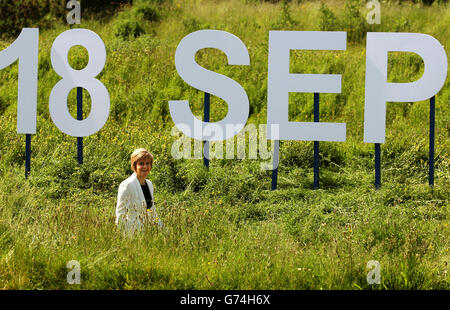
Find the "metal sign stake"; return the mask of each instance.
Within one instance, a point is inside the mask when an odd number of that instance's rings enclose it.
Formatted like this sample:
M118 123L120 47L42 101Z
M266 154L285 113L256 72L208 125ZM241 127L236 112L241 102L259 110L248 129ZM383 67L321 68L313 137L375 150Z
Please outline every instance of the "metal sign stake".
M210 94L205 92L204 101L204 122L209 122L210 120ZM205 141L204 144L204 156L203 160L204 162L204 166L207 168L209 168L209 141Z

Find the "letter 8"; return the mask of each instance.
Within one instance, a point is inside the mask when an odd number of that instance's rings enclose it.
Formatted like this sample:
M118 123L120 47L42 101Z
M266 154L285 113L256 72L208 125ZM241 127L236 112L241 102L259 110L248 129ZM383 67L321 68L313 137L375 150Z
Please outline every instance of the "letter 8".
M94 78L102 71L106 61L106 50L102 39L94 32L87 29L71 29L60 34L55 40L51 49L51 59L52 65L56 73L63 78L55 85L50 94L49 105L50 114L53 121L60 130L69 135L79 137L84 137L93 134L102 128L108 118L110 106L110 101L109 94L106 88L99 80ZM90 115L85 119L80 121L75 119L71 116L67 106L67 98L70 91L76 87L84 87L89 93L92 100L92 105ZM76 70L71 67L68 61L68 53L71 48L77 45L83 46L87 49L89 57L89 61L87 66L80 70Z

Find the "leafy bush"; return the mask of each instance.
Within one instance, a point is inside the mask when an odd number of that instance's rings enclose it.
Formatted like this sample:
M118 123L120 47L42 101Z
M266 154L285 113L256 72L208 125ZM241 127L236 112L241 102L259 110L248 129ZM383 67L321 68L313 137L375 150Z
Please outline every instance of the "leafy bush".
M180 166L177 175L180 179L183 179L187 189L189 189L195 192L202 190L207 183L209 179L208 174L208 169L203 166L203 161L199 160L189 160L183 162Z
M157 10L153 7L149 5L142 5L144 6L139 6L136 8L136 12L138 16L140 16L144 19L148 21L158 21L159 18Z
M341 22L342 24L343 30L347 32L347 38L349 42L362 42L366 35L368 25L364 17L361 16L360 9L360 4L359 0L346 0L345 5L343 18Z
M297 22L296 21L292 19L288 1L284 0L283 0L281 4L281 9L280 14L277 21L270 26L274 29L284 29L289 28L297 24Z
M83 12L90 12L97 13L103 11L107 11L116 10L128 4L132 4L134 0L80 0L81 7Z
M121 38L123 40L128 40L131 38L135 38L139 36L144 33L145 33L145 31L137 21L131 20L123 20L116 24L114 34L117 38Z
M362 42L366 35L368 29L368 25L365 19L360 12L360 4L359 0L346 0L345 4L344 13L341 18L337 17L323 2L319 9L320 15L319 27L321 31L336 31L338 30L347 32L347 40L350 42Z
M319 27L321 31L335 31L340 29L340 22L339 20L333 12L323 3L322 2L320 9L319 8L320 14L320 20Z
M189 33L202 29L206 29L210 27L211 26L207 23L203 23L197 19L193 17L188 17L184 19L183 19L182 23L185 28L187 33Z
M16 37L24 27L47 27L57 20L62 21L66 11L66 1L62 0L24 0L20 1L0 1L0 36L4 38Z
M68 0L23 0L19 1L0 1L0 37L5 38L12 38L17 36L23 27L32 27L47 28L52 26L56 22L66 22L65 18L68 12L67 5ZM80 0L82 15L88 13L103 13L110 16L111 11L116 11L124 5L133 3L132 0Z

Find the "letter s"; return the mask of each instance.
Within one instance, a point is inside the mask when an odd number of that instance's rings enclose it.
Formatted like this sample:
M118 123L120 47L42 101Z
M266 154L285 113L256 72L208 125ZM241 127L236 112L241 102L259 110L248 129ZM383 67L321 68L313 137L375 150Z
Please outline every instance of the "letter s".
M249 65L250 61L247 48L239 38L227 32L215 30L201 30L189 34L180 41L175 54L175 63L176 69L181 78L188 84L202 91L216 95L228 103L228 112L224 119L214 123L203 122L195 117L190 109L188 100L173 101L169 101L169 107L171 116L175 124L185 135L199 140L212 141L224 140L232 137L245 127L249 113L249 104L248 97L244 89L235 81L223 75L208 70L202 67L195 62L195 55L200 49L207 48L215 48L224 52L228 58L229 64L236 65ZM214 124L220 128L225 135L219 136L212 136L205 134L203 128L208 126L208 124ZM237 132L226 132L226 124L240 125ZM191 132L182 131L187 126ZM178 126L183 123L186 126Z

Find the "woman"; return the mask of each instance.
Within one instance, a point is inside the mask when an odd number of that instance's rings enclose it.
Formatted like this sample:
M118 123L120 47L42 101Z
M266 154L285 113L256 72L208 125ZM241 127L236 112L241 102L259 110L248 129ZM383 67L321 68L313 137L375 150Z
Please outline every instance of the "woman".
M129 232L142 229L145 223L158 222L159 227L163 225L157 214L154 206L153 193L153 183L146 178L152 168L153 160L152 154L145 149L141 148L135 150L131 155L131 167L134 172L131 176L122 182L119 187L116 210L116 224L122 226Z

